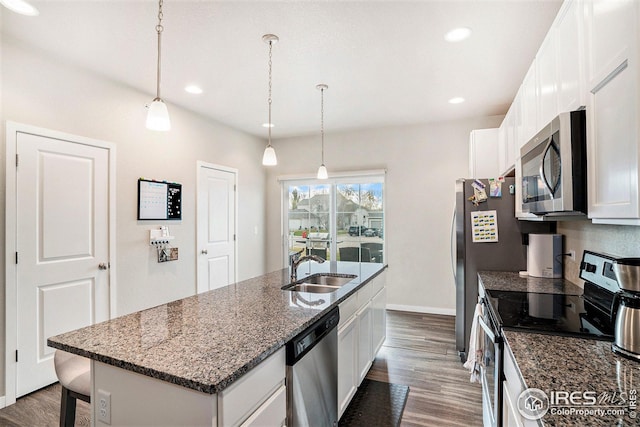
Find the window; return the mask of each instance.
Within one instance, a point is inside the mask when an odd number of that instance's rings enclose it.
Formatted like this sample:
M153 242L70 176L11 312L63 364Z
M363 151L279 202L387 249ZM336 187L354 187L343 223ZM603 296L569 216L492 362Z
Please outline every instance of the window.
M384 172L377 174L353 175L322 181L311 179L300 179L282 180L285 204L283 219L286 251L284 259L286 264L289 253L302 251L306 254L318 255L327 260L384 263Z

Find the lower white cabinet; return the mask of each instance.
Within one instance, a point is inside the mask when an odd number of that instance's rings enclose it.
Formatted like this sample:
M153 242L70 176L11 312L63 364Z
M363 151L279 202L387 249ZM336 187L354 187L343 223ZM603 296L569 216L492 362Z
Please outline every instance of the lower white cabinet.
M355 315L354 315L340 327L338 331L338 403L339 417L342 415L357 390L358 382L356 358L358 349L357 322Z
M372 343L372 356L376 355L382 346L386 338L386 288L382 288L372 299Z
M283 426L286 421L286 390L285 379L286 371L284 346L219 394L208 394L96 361L91 360L92 396L108 394L110 401L109 419L100 416L98 405L92 405L92 418L94 426L167 426L206 425L215 427L232 426Z
M530 420L523 417L517 408L518 399L520 395L525 389L525 385L520 374L514 357L506 341L504 347L504 360L503 369L504 373L503 394L502 423L503 427L531 427L538 426L537 420Z
M338 400L339 418L343 414L369 369L386 336L386 315L385 311L386 301L385 272L382 272L357 292L340 304L340 321L338 329Z
M372 318L371 301L369 301L356 313L356 317L358 325L358 365L358 384L362 382L366 375L372 364Z

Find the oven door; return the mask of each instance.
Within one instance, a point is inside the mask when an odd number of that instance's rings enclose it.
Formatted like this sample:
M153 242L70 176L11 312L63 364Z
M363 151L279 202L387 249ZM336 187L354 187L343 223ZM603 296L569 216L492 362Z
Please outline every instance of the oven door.
M483 362L481 368L482 398L483 404L483 421L484 427L501 427L502 423L502 389L501 385L502 373L503 342L500 333L500 329L490 316L488 307L483 299L483 317L478 319L478 325L482 328L484 337L484 345Z

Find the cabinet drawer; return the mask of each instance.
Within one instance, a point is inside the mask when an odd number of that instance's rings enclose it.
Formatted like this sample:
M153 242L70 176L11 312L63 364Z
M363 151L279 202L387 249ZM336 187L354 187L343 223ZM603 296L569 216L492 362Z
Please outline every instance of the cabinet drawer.
M524 389L518 368L517 368L509 347L505 344L504 351L504 362L503 366L505 381L504 380L505 392L513 403L515 402Z
M372 292L371 282L369 282L361 288L360 289L357 294L358 302L358 309L361 309L370 301L374 294Z
M283 384L272 396L240 426L245 427L276 426L281 426L284 424L286 417L286 388Z
M219 426L233 426L239 424L255 411L284 383L285 375L285 348L283 347L250 371L228 388L222 391L218 396Z
M339 323L339 328L350 320L355 314L359 307L358 302L358 296L357 298L358 293L355 293L346 300L339 305L340 318Z

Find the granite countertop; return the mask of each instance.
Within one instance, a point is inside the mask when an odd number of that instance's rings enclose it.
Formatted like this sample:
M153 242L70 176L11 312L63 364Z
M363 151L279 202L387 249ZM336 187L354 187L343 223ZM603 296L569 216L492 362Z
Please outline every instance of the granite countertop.
M482 271L477 273L486 290L514 291L523 291L541 293L563 294L568 295L583 295L583 289L571 282L563 278L556 279L548 278L542 278L527 276L520 276L518 272L486 271Z
M337 291L329 294L314 294L281 290L282 285L289 283L289 268L283 269L221 288L120 317L94 325L49 338L48 346L73 353L128 370L213 395L221 391L280 348L287 342L386 268L382 263L326 262L322 264L305 262L298 267L298 279L317 272L358 275L357 277Z
M549 397L551 391L558 392L579 392L578 397L582 396L583 391L591 392L597 400L596 404L570 408L564 405L553 405L541 420L543 426L566 427L579 425L598 426L640 426L640 408L634 410L630 405L631 397L636 396L640 388L640 364L612 353L610 342L560 336L511 331L503 331L503 335L512 351L526 388L537 388L545 392ZM622 414L614 414L576 413L580 410L592 410L597 408L622 411Z

